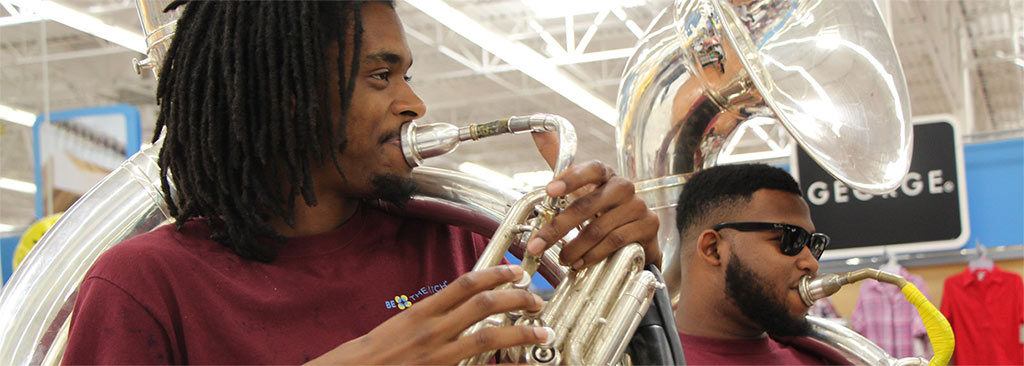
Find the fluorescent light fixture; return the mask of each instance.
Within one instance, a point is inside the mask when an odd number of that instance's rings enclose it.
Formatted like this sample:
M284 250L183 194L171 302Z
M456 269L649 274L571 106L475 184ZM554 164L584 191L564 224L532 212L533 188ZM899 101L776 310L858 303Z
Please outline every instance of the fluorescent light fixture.
M6 178L0 178L0 188L31 194L36 194L36 185L33 183L17 180Z
M553 90L610 125L616 126L617 113L612 106L592 94L559 70L556 65L532 49L519 42L511 41L489 30L479 23L440 0L407 0L409 4L438 21L456 33L502 59L509 64Z
M12 225L4 224L0 224L0 232L5 232L12 231L17 228L16 227Z
M33 126L36 119L36 115L28 112L4 105L0 105L0 119L6 120L11 122L30 127Z
M17 15L11 15L3 17L0 17L0 27L15 25L39 21L43 18L33 14L19 14Z
M634 7L644 5L645 1L641 0L520 0L539 18L546 19L585 14L597 13L606 10L619 7Z
M52 1L24 0L18 0L12 2L19 6L23 13L28 12L34 13L43 18L52 20L127 48L140 53L146 53L147 48L143 35L110 25L90 15L73 9Z

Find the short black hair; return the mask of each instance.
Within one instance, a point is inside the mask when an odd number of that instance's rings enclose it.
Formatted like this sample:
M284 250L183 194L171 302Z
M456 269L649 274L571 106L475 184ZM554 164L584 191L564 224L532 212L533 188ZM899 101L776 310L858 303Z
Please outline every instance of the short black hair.
M165 134L159 157L162 185L168 207L179 228L192 218L208 218L212 232L211 238L243 258L267 262L273 259L284 237L266 223L275 215L293 226L295 198L300 197L310 206L317 203L311 171L318 164L333 164L344 177L336 158L346 146L345 125L354 87L363 32L361 10L365 1L174 1L166 10L186 4L160 71L156 99L160 107L154 140ZM336 126L330 113L329 87L338 89L342 113ZM330 59L327 49L334 44L340 49L337 58ZM338 83L331 86L329 75L333 69L338 75ZM169 182L173 181L177 196L173 199Z
M748 203L756 191L763 189L770 189L801 195L799 185L789 173L782 169L763 164L736 164L712 167L695 173L686 181L678 202L676 220L681 239L686 238L689 230L715 224L706 222L739 205Z

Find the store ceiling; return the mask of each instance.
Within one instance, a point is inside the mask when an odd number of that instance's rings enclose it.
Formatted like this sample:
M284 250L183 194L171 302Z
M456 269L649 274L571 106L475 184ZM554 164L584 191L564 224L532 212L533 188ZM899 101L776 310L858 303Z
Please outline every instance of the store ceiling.
M671 4L669 0L594 1L482 0L413 0L397 4L416 62L412 71L414 86L429 108L424 122L444 121L461 125L513 115L547 112L563 115L576 125L580 144L579 159L599 159L615 166L614 131L607 113L591 113L578 106L588 100L572 90L592 94L591 111L614 108L619 79L631 49L656 14ZM913 115L952 114L961 120L960 133L979 138L1018 136L1024 127L1024 63L1021 53L1024 36L1024 0L901 1L881 0L881 7L891 11L892 32L909 84ZM143 112L143 140L151 138L156 108L153 101L155 82L151 74L136 75L130 60L144 57L135 51L56 21L39 21L23 0L0 0L0 105L34 113L124 103L136 105ZM509 136L484 144L465 144L454 154L441 158L432 164L453 169L462 161L471 161L507 175L545 168L527 136ZM0 133L0 177L24 181L33 181L30 128L4 121ZM141 36L134 0L63 0L55 3ZM532 57L557 66L559 79L571 86L556 91L521 70L523 60L507 63L486 49L501 53L494 44L530 48ZM32 195L0 188L0 224L18 226L30 223L35 215ZM457 33L467 22L498 37L482 46ZM450 6L457 21L435 10L438 2ZM745 144L757 150L758 140L752 135Z

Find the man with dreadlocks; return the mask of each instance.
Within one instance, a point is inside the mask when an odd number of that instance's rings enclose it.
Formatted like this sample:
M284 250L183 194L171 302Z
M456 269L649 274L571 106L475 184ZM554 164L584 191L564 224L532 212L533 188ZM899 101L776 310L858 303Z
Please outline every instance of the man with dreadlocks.
M551 334L543 328L512 326L488 329L463 338L461 332L489 315L515 310L539 311L541 299L522 290L490 290L522 277L522 268L507 265L468 274L487 240L463 229L435 222L390 215L362 202L376 198L400 204L409 199L413 185L399 145L399 126L426 114L425 106L411 88L407 74L413 59L391 2L248 2L206 1L186 4L161 72L157 94L160 110L157 133L165 133L159 161L167 203L177 222L117 244L100 258L86 276L76 302L64 363L71 364L279 364L283 363L450 364L486 350L545 341ZM657 219L635 195L631 184L597 161L573 166L547 186L548 195L561 196L571 192L581 197L530 242L527 251L539 253L586 219L592 223L561 251L561 260L578 268L588 267L628 242L639 242L645 247L649 264L661 262L656 242ZM556 149L549 134L534 136L550 162Z

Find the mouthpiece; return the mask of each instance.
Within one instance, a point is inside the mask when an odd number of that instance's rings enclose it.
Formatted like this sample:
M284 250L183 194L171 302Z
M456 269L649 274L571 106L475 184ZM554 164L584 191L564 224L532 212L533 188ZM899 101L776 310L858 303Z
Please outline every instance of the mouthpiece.
M407 163L410 167L416 167L421 165L425 159L446 154L455 150L463 141L476 140L487 137L512 133L557 131L561 128L572 128L564 118L550 114L535 114L530 116L514 117L478 124L473 124L460 128L448 123L439 123L424 125L419 125L415 122L408 122L401 127L401 147ZM573 131L570 141L575 149L575 135Z
M799 292L803 303L807 306L812 306L818 300L832 295L839 291L844 284L841 281L841 277L836 274L828 274L816 277L806 276L802 277L799 287Z
M455 150L463 140L459 138L459 128L447 123L439 123L419 126L414 122L408 122L401 127L401 147L407 164L411 167L416 167L422 165L423 160L436 156L443 155Z

